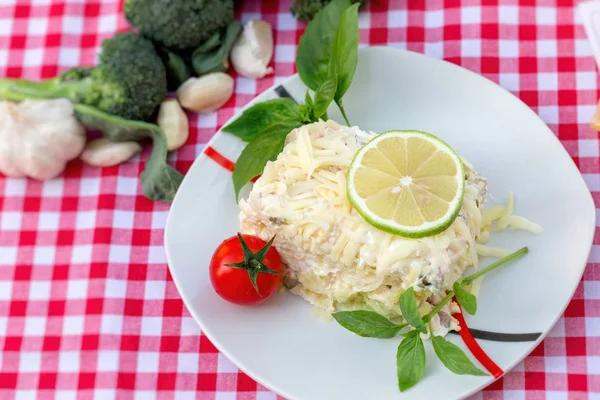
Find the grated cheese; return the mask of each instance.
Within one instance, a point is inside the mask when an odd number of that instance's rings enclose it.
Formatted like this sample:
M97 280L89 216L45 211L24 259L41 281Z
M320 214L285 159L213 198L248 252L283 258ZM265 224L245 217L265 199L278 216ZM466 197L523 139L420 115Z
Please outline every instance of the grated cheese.
M486 181L466 165L467 182L461 214L446 231L434 236L421 239L407 239L384 232L368 224L351 206L346 196L346 172L357 150L375 135L353 127L346 127L330 120L303 126L291 132L287 137L285 147L276 160L267 164L263 174L256 182L248 198L240 201L240 222L242 231L269 240L275 235L275 245L287 267L285 273L300 283L290 290L328 313L346 309L372 309L392 319L401 319L398 303L399 295L410 287L415 287L420 309L425 309L445 295L468 266L477 265L476 238L481 232L484 224L482 212L486 191Z

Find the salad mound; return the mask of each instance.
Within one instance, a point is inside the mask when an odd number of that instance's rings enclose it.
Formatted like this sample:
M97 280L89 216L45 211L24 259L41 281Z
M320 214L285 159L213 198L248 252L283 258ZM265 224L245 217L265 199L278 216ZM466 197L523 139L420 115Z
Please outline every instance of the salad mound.
M248 198L240 201L240 223L243 232L268 240L275 236L275 245L285 265L285 284L294 293L314 304L323 316L336 311L364 309L372 310L393 320L402 321L402 314L398 305L400 294L410 287L414 289L420 312L425 315L443 298L468 267L477 265L476 243L486 241L490 225L483 223L482 209L486 199L486 179L477 174L466 162L466 189L460 213L448 229L437 235L420 239L408 239L382 231L367 223L350 203L345 190L348 167L358 149L376 135L354 127L346 127L330 120L306 125L294 130L288 135L284 149L275 161L267 164L261 177L256 181ZM430 320L435 333L443 335L458 326L449 304Z

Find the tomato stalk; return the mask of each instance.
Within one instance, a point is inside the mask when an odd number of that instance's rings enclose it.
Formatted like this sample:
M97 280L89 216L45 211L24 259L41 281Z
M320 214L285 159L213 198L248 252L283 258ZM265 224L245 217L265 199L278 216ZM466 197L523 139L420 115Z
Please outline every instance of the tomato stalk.
M244 260L238 263L224 264L232 268L242 269L247 271L252 284L257 293L261 297L263 297L258 288L257 281L258 274L262 272L277 275L281 274L277 271L273 270L263 263L263 259L274 242L275 236L261 249L255 253L250 249L239 232L237 236L240 242L244 256Z

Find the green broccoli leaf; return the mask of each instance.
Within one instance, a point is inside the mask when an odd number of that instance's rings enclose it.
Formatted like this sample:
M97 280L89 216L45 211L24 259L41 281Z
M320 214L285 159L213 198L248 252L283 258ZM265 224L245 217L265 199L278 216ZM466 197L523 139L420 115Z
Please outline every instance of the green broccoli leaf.
M184 58L177 54L164 48L159 48L157 51L163 62L167 73L168 90L175 90L192 75L188 66Z
M214 72L226 72L228 65L228 61L231 50L241 31L242 27L241 23L236 20L229 24L225 33L223 41L220 47L215 50L218 45L214 37L209 38L209 43L205 43L193 52L192 57L192 63L194 70L198 75L202 75Z
M213 50L219 46L222 42L221 33L219 32L215 32L209 39L202 44L196 49L195 48L195 52L202 53L207 53Z
M105 137L115 142L130 141L140 141L150 137L153 141L153 149L141 177L144 195L152 200L170 202L172 201L184 176L166 163L167 149L166 138L163 131L156 125L138 121L126 120L103 112L90 106L75 104L75 115L86 126L102 131Z

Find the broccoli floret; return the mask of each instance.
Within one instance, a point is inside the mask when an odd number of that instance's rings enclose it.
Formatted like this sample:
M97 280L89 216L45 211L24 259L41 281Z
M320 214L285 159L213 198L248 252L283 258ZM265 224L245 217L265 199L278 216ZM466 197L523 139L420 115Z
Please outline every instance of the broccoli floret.
M55 78L39 82L31 82L24 80L14 80L10 79L0 80L0 97L11 92L46 98L67 98L73 102L89 105L111 114L132 120L147 120L151 118L166 95L167 89L166 72L161 60L155 52L153 44L148 40L132 32L125 32L103 41L100 62L96 67L79 67L69 70Z
M196 48L209 38L218 30L228 25L234 19L234 9L233 0L126 0L124 4L124 13L129 22L144 35L169 48L182 49Z
M297 20L305 22L312 20L317 13L328 4L332 0L294 0L290 10ZM352 0L353 3L360 3L361 8L365 6L368 0Z

